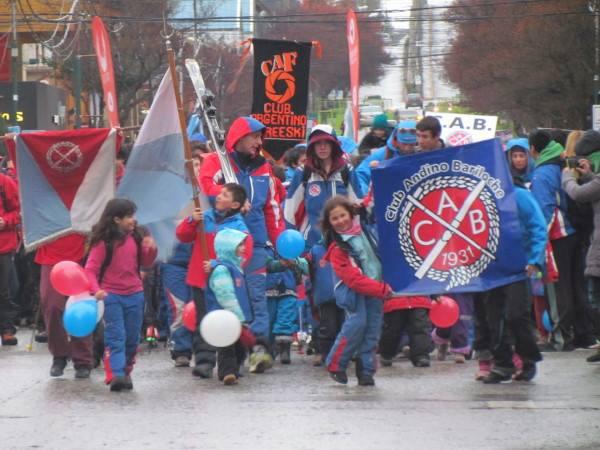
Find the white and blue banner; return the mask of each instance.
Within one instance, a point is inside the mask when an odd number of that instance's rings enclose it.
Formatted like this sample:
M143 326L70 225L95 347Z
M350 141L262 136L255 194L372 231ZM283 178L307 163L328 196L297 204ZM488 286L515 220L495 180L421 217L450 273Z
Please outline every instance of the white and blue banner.
M143 124L127 164L125 173L117 192L117 196L128 198L135 202L138 208L136 216L139 223L149 228L156 242L159 251L158 258L164 261L169 257L176 242L175 229L178 222L187 213L191 212L192 186L185 170L185 161L182 132L180 126L173 82L168 69L158 89L149 112Z
M524 279L526 261L510 173L499 141L494 139L471 144L396 158L386 161L373 171L374 197L384 278L398 294L438 294L446 292L480 292Z

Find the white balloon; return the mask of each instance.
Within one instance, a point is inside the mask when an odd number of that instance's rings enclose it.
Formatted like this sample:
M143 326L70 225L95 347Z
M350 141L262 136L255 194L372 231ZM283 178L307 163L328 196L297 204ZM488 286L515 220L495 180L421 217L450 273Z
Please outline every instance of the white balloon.
M205 341L209 344L215 347L226 347L235 343L240 337L242 328L241 323L235 314L226 310L216 310L208 313L202 320L200 326L200 332Z
M105 308L104 303L104 301L98 301L97 304L97 323L98 323L102 320Z

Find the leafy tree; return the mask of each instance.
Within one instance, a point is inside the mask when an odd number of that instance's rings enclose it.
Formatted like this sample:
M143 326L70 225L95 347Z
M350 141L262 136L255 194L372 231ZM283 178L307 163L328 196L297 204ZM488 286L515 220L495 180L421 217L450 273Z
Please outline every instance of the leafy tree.
M451 50L444 63L448 78L459 87L469 106L478 111L491 114L504 113L519 126L533 127L538 126L570 128L586 128L592 97L592 85L594 66L594 17L588 12L588 0L549 0L542 2L487 2L483 4L478 0L454 0L454 8L450 9L447 18L456 23L457 31Z

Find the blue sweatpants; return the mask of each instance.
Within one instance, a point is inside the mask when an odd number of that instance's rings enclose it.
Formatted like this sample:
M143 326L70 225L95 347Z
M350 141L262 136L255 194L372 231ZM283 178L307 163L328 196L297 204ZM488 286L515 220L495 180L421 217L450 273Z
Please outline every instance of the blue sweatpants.
M182 356L186 356L191 357L192 351L192 343L193 333L184 326L182 320L184 306L193 300L190 287L185 283L187 271L185 267L166 263L161 265L161 269L162 283L167 305L167 316L170 329L170 338L169 342L173 357Z
M253 255L248 265L245 270L245 278L248 292L253 309L254 319L250 325L251 330L257 338L262 338L263 343L268 342L269 330L269 318L266 295L266 272L267 252L264 247L255 246L253 249Z
M345 309L345 320L332 348L326 360L327 367L330 372L346 371L350 359L355 355L362 362L362 375L374 375L376 368L375 354L383 323L383 301L375 298L368 298L357 296L356 308L352 311Z
M298 331L298 316L297 301L296 297L288 295L289 296L275 297L269 298L267 299L270 322L270 328L272 336L290 336Z
M120 295L109 293L105 300L104 323L105 327L104 334L105 349L104 364L107 384L111 381L114 376L123 376L132 372L137 347L139 343L144 311L144 298L143 291L128 295Z

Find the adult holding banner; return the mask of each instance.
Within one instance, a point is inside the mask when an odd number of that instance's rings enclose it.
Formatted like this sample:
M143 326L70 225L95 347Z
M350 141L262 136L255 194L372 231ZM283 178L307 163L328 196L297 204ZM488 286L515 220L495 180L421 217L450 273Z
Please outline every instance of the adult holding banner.
M347 196L354 203L359 203L363 196L363 192L356 173L343 157L344 153L337 139L334 128L329 125L319 125L314 127L309 137L307 149L307 157L304 168L298 168L289 186L287 199L284 209L285 220L300 231L305 236L307 249L311 247L321 239L321 232L319 226L322 210L327 200L337 195Z
M249 209L245 216L245 222L254 240L252 257L246 269L246 280L250 297L254 312L254 320L250 326L259 341L251 358L251 366L257 367L257 363L263 362L262 366L269 367L272 361L268 351L269 321L266 296L266 272L267 252L265 248L267 241L276 242L278 236L284 227L271 167L264 157L260 154L266 128L262 123L251 117L239 117L232 124L228 132L224 143L230 163L240 184L244 187L249 199L248 205ZM225 182L217 153L210 153L205 159L200 170L200 182L203 190L212 201L220 193Z

